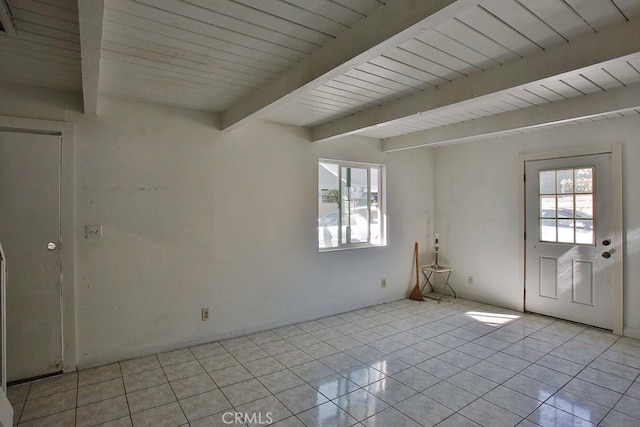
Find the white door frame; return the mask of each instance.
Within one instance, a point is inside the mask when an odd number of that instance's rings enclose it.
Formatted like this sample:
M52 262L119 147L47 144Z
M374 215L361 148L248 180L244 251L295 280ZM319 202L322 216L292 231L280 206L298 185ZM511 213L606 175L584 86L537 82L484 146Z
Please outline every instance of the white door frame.
M521 177L525 176L525 163L528 161L543 160L599 154L612 154L613 215L612 219L613 235L613 268L611 288L613 316L613 334L623 336L623 262L624 258L622 192L622 151L621 144L616 144L572 149L560 151L525 154L521 155ZM522 279L523 299L519 308L522 312L526 309L524 291L526 283L525 274L526 251L525 230L525 186L524 179L521 186L519 202L521 215L519 223L520 233L523 239L520 249L520 275Z
M66 122L32 119L4 116L0 116L0 130L6 131L60 135L62 140L61 187L60 213L61 221L61 252L62 272L61 276L62 284L62 346L63 372L75 371L77 364L75 295L74 240L74 185L73 178L74 174L73 155L73 123ZM10 270L10 259L8 265Z

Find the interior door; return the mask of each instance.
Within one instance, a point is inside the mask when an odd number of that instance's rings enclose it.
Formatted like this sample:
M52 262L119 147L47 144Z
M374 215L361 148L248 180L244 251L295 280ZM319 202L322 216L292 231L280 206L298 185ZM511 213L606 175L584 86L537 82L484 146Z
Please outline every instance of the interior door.
M612 187L611 154L591 155L545 160L529 161L525 164L526 245L525 310L608 329L613 329L612 275L613 271L612 246Z
M7 260L8 271L7 290L7 360L8 382L62 371L61 265L60 260L60 186L61 140L60 136L0 131L0 236Z

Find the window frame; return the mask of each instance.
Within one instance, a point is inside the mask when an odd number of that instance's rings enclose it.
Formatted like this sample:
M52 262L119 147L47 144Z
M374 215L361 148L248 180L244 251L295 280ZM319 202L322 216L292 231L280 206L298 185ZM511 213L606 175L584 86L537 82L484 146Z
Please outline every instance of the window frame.
M562 244L584 246L596 246L596 215L595 202L596 190L595 185L596 167L592 165L571 168L549 169L540 170L538 174L538 195L539 199L538 212L539 219L538 232L538 242L549 244ZM576 191L576 170L591 169L592 185L591 192ZM591 195L592 210L590 218L580 218L578 215L579 211L576 205L576 195ZM559 182L556 174L561 171L572 171L572 188L571 192L559 192L558 188ZM542 193L540 177L544 172L554 172L554 193ZM578 238L578 223L588 221L591 225L591 242L580 242ZM559 216L559 211L563 209L559 207L559 196L570 196L572 199L572 216ZM542 214L544 210L541 203L542 198L552 196L555 198L555 216L551 217L546 217ZM547 240L543 239L542 222L546 219L555 221L555 240ZM572 221L572 241L566 241L560 240L560 231L562 226L559 225L559 221Z
M386 168L385 164L341 160L325 158L319 158L317 164L318 168L316 185L317 191L317 239L316 243L319 253L355 249L382 247L387 247L386 200ZM368 221L367 242L343 242L343 218L345 214L340 206L343 202L348 202L343 193L343 168L356 169L366 169L367 181L367 218L361 217ZM338 233L336 246L321 247L320 228L320 222L322 218L332 214L332 212L322 212L321 206L323 202L324 191L332 189L322 189L320 181L320 171L322 167L321 163L336 165L337 171L339 207L336 209L338 222L335 229ZM377 205L372 203L372 187L374 183L370 180L374 169L378 171L377 190ZM372 243L372 228L379 229L379 243ZM373 222L376 216L372 207L377 207L377 223Z

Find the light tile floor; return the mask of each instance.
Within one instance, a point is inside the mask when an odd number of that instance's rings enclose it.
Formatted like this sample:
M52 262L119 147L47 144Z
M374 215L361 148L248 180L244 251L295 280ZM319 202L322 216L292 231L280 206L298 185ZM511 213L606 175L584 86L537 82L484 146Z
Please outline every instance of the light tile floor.
M591 426L640 426L640 340L616 337L605 331L537 315L527 315L466 300L456 299L446 302L403 300L259 333L112 364L11 387L7 393L15 409L15 423L20 426L183 426L263 425L273 421L277 427L304 426L349 426L386 427L409 426Z

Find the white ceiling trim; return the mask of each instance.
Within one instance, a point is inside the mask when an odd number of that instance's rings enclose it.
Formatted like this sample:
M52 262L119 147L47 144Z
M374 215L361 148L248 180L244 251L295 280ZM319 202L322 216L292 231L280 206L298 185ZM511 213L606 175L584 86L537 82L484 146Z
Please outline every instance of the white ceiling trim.
M481 119L472 120L392 138L383 141L383 151L389 152L413 148L464 142L482 138L499 136L511 133L557 125L564 123L632 110L640 107L640 83L630 86L617 88L597 94L572 98L567 100L508 112Z
M84 114L96 114L97 110L100 63L102 48L104 5L104 0L94 0L90 1L79 1L78 3L81 57L82 83L84 106Z
M635 21L614 24L596 33L590 34L575 41L562 44L554 48L471 75L423 92L403 98L339 119L319 125L311 129L312 141L321 141L336 138L398 121L414 115L443 110L457 104L474 101L506 93L511 90L534 83L539 84L549 80L555 81L574 74L578 71L585 72L602 67L609 61L619 60L623 58L630 60L640 56L640 27Z
M222 129L231 130L243 124L250 119L268 112L299 96L303 92L307 92L339 76L397 46L477 5L479 1L465 0L433 0L427 1L395 0L375 10L372 14L341 34L271 82L256 93L245 97L222 114Z

